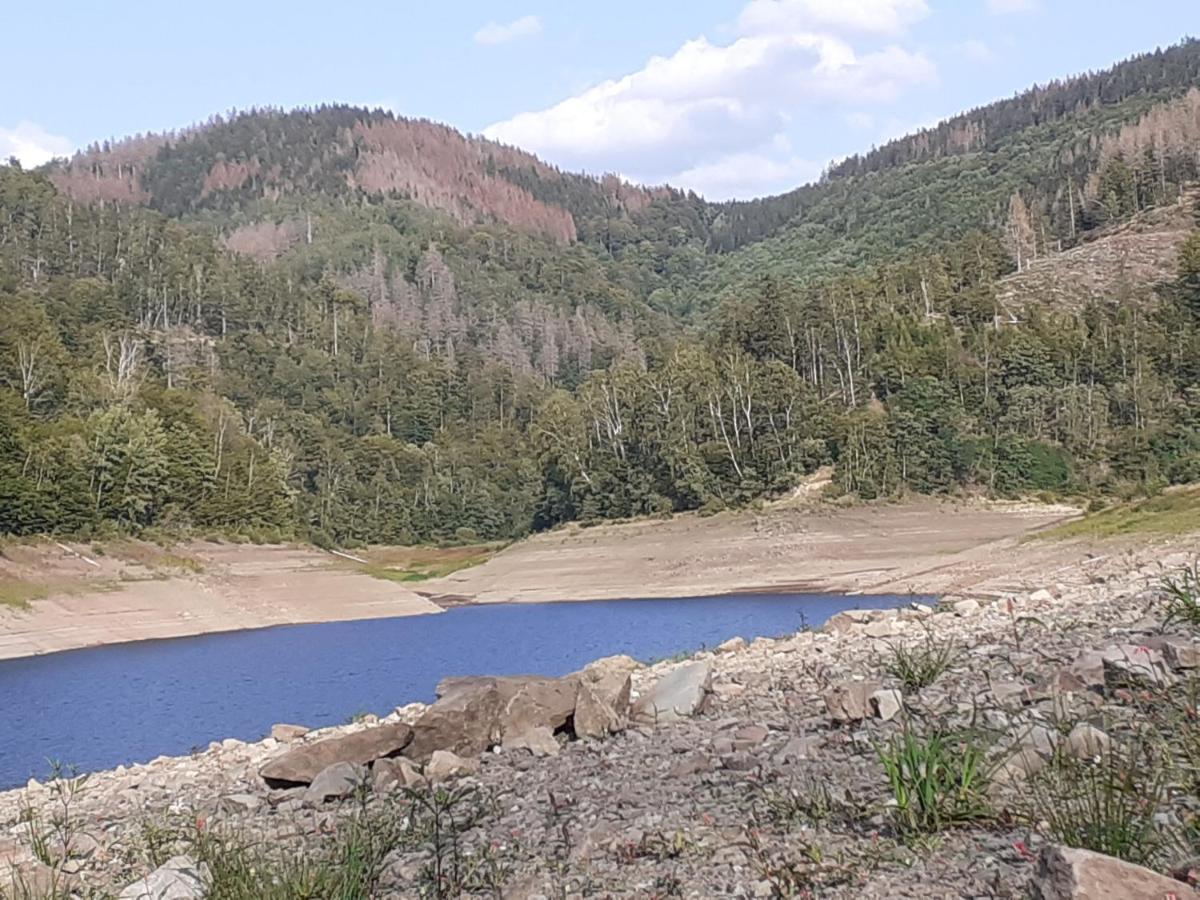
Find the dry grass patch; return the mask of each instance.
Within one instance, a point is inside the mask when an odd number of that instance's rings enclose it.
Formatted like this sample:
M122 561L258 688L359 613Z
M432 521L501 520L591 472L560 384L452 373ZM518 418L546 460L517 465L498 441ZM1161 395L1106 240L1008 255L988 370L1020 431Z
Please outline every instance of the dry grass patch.
M1200 487L1189 486L1170 490L1158 496L1120 504L1088 515L1081 519L1055 527L1031 536L1033 540L1054 540L1084 537L1099 538L1144 534L1155 535L1181 535L1200 531Z
M381 579L404 583L418 582L445 577L458 571L484 563L508 544L499 542L455 547L409 547L372 549L364 555L368 562L359 568L363 573Z

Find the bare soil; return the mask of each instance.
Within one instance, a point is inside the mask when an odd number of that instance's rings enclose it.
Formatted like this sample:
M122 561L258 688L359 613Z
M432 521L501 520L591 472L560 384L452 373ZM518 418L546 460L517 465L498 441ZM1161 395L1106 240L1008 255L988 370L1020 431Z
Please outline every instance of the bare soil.
M957 503L924 500L901 504L840 508L816 504L707 517L692 515L583 528L577 526L532 537L504 551L482 565L423 583L418 590L440 602L520 602L706 595L753 591L805 590L850 593L958 593L1003 591L1035 558L1040 572L1078 559L1079 543L1021 543L1024 536L1077 515L1072 507L1033 504Z

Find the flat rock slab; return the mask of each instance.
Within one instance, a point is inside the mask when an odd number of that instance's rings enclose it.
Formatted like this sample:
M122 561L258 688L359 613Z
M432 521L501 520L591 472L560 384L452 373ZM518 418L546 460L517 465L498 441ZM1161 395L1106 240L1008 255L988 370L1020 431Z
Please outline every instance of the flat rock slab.
M119 900L204 900L210 879L207 867L186 856L178 856L172 858L145 878L128 885L118 896Z
M271 786L288 786L311 783L324 770L338 763L366 765L377 759L395 756L405 749L413 738L413 730L406 724L396 723L373 727L341 737L336 737L298 746L265 764L260 770L261 777Z
M659 680L635 705L634 716L638 721L648 723L677 721L694 715L701 711L711 690L712 668L708 661L700 661L681 666Z

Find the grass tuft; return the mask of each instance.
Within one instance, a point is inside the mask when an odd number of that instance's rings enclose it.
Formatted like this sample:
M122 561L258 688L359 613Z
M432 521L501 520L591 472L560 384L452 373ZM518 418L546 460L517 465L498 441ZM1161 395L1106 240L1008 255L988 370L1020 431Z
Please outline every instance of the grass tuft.
M945 828L983 819L992 814L985 795L990 782L990 772L985 763L986 750L974 732L934 729L922 735L907 724L902 732L875 749L884 768L895 804L894 818L897 831L904 836L934 835Z
M890 645L891 657L886 664L886 671L897 679L907 691L917 691L932 684L955 663L961 654L961 649L953 639L938 640L927 626L924 639L916 643L903 642Z

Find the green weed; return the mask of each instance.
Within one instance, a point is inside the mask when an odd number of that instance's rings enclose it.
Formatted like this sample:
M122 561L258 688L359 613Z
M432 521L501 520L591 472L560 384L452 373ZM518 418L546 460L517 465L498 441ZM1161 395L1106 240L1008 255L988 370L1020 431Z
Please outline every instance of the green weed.
M985 797L991 774L985 762L986 749L974 732L934 730L922 735L907 725L902 732L876 748L877 755L883 765L895 804L895 825L902 835L933 834L947 827L986 818L991 812Z

